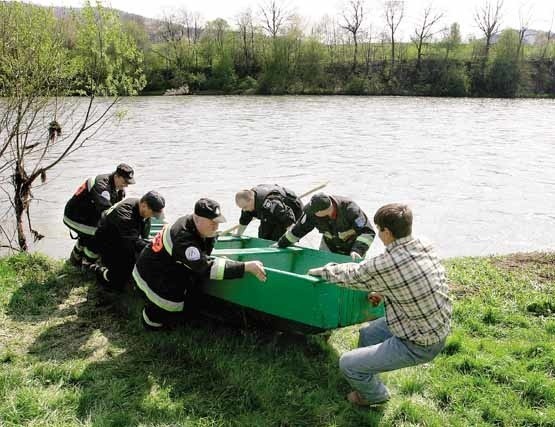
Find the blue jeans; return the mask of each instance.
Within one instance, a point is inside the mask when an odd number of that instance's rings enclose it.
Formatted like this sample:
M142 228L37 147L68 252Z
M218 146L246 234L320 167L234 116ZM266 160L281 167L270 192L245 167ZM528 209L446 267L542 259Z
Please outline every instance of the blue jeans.
M342 355L339 361L340 370L351 385L356 390L366 399L370 402L381 402L389 399L389 393L386 387L379 379L377 374L427 362L433 359L443 348L445 344L445 339L438 343L428 346L422 346L400 338L393 336L383 317L371 322L366 326L360 329L359 340L359 347Z

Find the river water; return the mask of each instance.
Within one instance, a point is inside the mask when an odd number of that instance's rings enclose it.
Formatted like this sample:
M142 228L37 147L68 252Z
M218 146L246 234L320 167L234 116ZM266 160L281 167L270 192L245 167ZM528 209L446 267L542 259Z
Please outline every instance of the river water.
M169 219L190 213L196 199L205 196L219 200L230 226L237 222L239 211L234 205L234 192L261 183L280 183L301 193L328 180L327 193L353 197L371 218L381 205L391 202L407 202L414 210L414 234L433 240L441 257L481 255L555 249L555 100L441 99L409 97L303 97L191 96L187 97L141 97L124 99L120 107L128 111L124 120L107 126L86 145L50 173L48 184L35 190L36 202L32 210L35 227L48 236L35 248L58 257L67 257L73 244L61 220L65 203L82 181L89 176L112 171L119 162L127 162L135 168L137 184L130 187L128 194L138 195L155 188L166 197ZM312 233L300 242L313 247L319 244L319 235ZM376 239L370 253L378 254L384 247ZM255 235L257 226L253 222L246 233Z

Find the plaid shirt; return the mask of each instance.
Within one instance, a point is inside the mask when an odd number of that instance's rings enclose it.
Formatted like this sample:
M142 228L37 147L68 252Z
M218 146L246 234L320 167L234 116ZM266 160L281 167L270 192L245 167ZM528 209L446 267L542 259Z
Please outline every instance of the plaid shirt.
M358 263L347 263L323 267L321 276L328 281L338 283L346 287L376 292L384 297L386 322L392 333L396 336L424 346L435 344L445 338L449 334L452 308L445 277L445 271L430 245L408 236L397 240L386 246L384 254Z

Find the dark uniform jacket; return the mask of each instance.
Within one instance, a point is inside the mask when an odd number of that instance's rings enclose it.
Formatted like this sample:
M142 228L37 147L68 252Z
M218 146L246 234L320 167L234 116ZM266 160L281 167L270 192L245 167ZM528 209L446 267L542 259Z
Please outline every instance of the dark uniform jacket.
M375 236L375 233L366 215L355 202L345 197L335 196L329 196L336 209L336 218L326 217L322 218L310 213L310 202L305 208L301 219L296 222L294 226L283 235L278 242L278 247L285 247L295 243L315 228L323 235L324 242L332 252L349 255L353 251L364 257L372 242Z
M127 254L138 253L148 244L147 236L149 236L150 228L150 219L143 219L140 214L139 209L140 198L127 198L116 204L103 213L95 235L102 253L107 251L112 252L117 248L117 250L124 250Z
M125 196L125 190L116 190L114 180L114 173L98 175L94 178L90 178L83 182L72 197L66 204L64 212L64 222L68 227L76 232L92 236L94 235L103 210L104 211L123 199Z
M284 187L276 185L259 185L251 189L255 194L254 212L242 211L239 221L240 225L247 226L253 218L258 218L261 222L259 230L259 237L276 240L284 233L285 229L299 219L302 213L303 204L294 192Z
M222 258L214 258L210 257L216 238L202 238L196 228L192 214L179 218L171 227L166 225L140 255L133 271L133 276L137 285L144 293L149 301L165 311L174 312L183 310L185 294L189 286L196 286L201 282L209 278L215 280L238 278L244 276L244 263Z

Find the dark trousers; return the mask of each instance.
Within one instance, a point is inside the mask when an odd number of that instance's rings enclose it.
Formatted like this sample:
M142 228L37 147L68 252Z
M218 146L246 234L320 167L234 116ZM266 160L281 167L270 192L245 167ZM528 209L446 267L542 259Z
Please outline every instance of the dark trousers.
M106 285L115 290L122 290L127 282L129 281L136 259L136 255L134 251L121 245L116 242L106 242L99 245L101 260L103 265L108 271L98 278L101 281L107 281Z
M89 235L81 233L77 233L76 243L73 248L71 256L76 262L80 262L84 259L90 263L94 263L99 257L98 252L98 245L96 240L94 236Z
M184 276L178 277L173 275L162 282L162 286L169 292L165 293L166 298L174 302L183 302L183 311L170 311L160 307L149 300L147 296L142 292L145 302L142 317L143 324L147 329L154 330L172 328L189 320L196 318L199 313L200 302L202 297L199 280L188 280Z
M288 226L281 223L277 223L266 221L261 221L258 231L258 237L264 239L278 241L281 237L286 231Z

